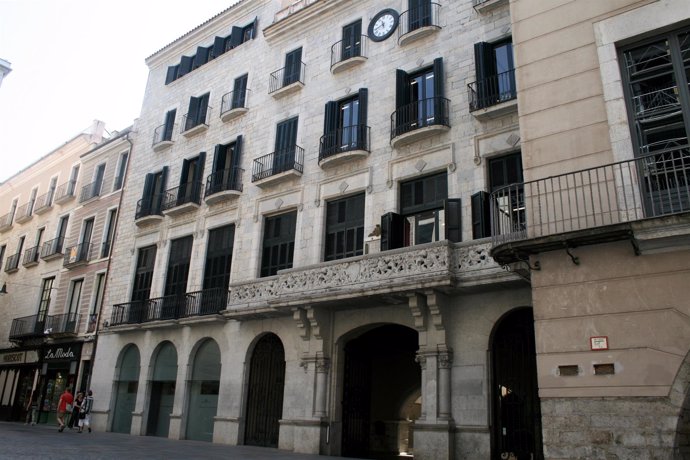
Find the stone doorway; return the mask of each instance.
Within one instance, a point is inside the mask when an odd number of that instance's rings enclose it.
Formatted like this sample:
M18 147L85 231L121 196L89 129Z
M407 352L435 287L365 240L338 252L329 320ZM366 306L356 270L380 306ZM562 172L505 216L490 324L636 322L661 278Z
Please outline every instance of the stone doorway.
M149 436L168 437L170 425L170 416L173 410L177 372L177 352L174 346L169 342L165 342L160 348L156 357L150 389L149 411L146 434Z

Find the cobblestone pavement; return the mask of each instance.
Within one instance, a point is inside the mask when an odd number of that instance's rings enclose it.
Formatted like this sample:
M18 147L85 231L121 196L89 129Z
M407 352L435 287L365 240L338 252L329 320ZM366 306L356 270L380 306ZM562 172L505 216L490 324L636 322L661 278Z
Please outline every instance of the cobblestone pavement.
M38 425L34 426L8 422L0 422L0 459L83 460L90 460L183 459L289 460L333 460L341 458L291 453L274 449L245 446L230 446L196 441L174 440L162 438L98 432L85 432L80 434L75 430L66 429L60 434L55 426Z

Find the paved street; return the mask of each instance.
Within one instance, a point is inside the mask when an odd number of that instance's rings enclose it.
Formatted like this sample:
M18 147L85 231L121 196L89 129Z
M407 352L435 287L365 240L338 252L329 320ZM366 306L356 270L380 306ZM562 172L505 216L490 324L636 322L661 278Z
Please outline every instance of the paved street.
M278 460L297 460L336 459L341 458L298 454L273 449L244 446L230 446L194 441L171 440L160 438L97 432L79 434L74 430L66 429L63 433L59 433L56 427L43 425L31 426L18 423L0 422L0 459L39 459L43 460L78 459L88 460L103 459L123 460L148 459L215 459Z

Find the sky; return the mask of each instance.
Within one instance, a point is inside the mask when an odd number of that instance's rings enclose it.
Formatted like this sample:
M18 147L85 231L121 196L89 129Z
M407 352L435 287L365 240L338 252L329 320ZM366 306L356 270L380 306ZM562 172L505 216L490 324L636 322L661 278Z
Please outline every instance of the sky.
M119 0L115 2L96 0L0 0L0 58L10 62L12 70L0 84L0 183L91 126L95 119L105 121L107 131L118 131L130 126L139 115L148 75L145 58L230 6L238 0Z

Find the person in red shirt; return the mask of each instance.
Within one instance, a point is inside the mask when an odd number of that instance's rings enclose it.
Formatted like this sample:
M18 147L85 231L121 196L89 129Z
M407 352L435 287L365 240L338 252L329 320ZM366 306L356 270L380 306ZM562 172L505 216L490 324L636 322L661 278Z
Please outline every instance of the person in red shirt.
M68 405L72 406L74 399L69 387L67 387L60 397L57 410L57 420L59 424L59 432L63 431L65 427L64 418L66 412L68 412ZM69 409L71 410L71 406Z

